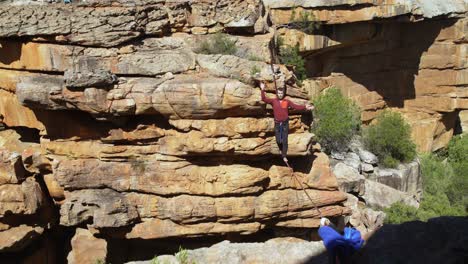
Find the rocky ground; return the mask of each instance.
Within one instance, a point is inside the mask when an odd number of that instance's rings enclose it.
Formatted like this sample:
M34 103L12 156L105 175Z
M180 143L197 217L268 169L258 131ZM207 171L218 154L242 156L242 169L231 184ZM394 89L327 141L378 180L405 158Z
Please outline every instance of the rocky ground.
M291 101L302 104L324 89L335 85L362 107L362 120L367 124L385 107L398 108L412 124L414 138L422 151L436 150L446 145L455 130L466 127L467 98L466 87L467 6L465 1L276 1L272 0L162 1L73 1L72 5L57 1L0 1L0 253L6 261L32 263L89 263L118 256L119 261L136 259L135 248L159 244L181 244L192 239L210 245L221 239L257 236L263 232L288 235L315 230L319 222L318 206L323 215L338 220L349 221L364 232L371 231L382 221L382 214L367 207L384 207L397 200L413 201L420 185L417 164L406 164L397 171L379 169L371 155L358 148L330 158L322 152L313 134L309 132L312 116L308 111L293 111L290 122L289 153L294 172L281 163L274 137L271 109L260 101L260 92L253 82L253 70L266 81L269 97L274 93L270 47L275 32L289 45L297 45L305 58L308 77L299 87L290 68L276 63L273 68L282 75L277 85L287 86ZM224 32L238 49L234 54L202 54L199 45L219 32ZM293 10L310 13L322 26L318 32L307 34L288 25ZM313 202L308 199L295 178L304 185Z

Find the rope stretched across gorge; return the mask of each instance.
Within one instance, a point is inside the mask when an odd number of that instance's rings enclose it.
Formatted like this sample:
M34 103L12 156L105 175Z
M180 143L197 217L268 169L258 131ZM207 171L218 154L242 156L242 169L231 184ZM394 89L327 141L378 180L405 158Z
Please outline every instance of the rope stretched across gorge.
M321 212L317 206L316 204L307 192L300 180L297 177L294 173L294 171L292 167L291 167L287 161L284 161L288 168L290 168L292 170L292 174L295 179L299 184L301 188L304 192L308 198L311 202L312 204L319 214L320 218L322 218L323 217Z

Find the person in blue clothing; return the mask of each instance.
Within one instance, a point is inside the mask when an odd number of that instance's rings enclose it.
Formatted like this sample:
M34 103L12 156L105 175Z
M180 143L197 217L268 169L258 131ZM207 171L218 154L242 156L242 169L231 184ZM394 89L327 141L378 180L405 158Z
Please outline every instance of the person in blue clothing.
M323 241L328 253L329 259L329 264L346 264L351 263L351 258L362 246L364 242L359 231L353 228L345 227L343 235L336 231L330 220L326 218L321 218L321 225L318 232Z

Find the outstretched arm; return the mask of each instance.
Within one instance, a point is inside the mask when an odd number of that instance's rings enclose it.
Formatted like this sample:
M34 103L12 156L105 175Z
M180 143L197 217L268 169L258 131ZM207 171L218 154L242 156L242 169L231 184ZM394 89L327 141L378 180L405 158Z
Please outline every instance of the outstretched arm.
M266 103L271 104L273 101L273 99L266 97L265 90L265 84L262 82L260 82L261 93L261 97L262 101L264 101Z
M314 108L313 106L309 105L300 105L293 103L290 99L289 101L288 99L289 103L288 105L292 108L298 110L305 110L305 109L309 110L313 110Z

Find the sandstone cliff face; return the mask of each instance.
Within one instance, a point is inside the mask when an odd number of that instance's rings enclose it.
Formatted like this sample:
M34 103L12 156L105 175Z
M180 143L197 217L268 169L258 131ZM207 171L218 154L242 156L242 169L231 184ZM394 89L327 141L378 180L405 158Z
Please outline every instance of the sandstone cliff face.
M254 69L268 84L267 91L274 92L269 46L274 36L273 25L288 44L298 45L307 60L308 78L302 87L297 86L290 70L282 65L274 65L283 76L278 85L288 85L288 93L295 102L304 103L313 95L331 85L337 85L363 107L363 121L369 122L384 107L397 107L409 117L420 150L433 150L445 145L453 132L459 110L466 108L466 3L462 1L320 1L91 1L44 4L39 1L4 1L0 6L0 234L0 251L19 251L42 232L55 226L88 227L94 235L109 240L140 240L232 234L253 234L263 229L317 227L319 216L314 206L318 206L324 216L332 217L351 214L350 209L343 205L347 195L340 191L326 155L321 152L309 130L310 113L294 111L290 121L289 152L294 173L280 163L273 132L274 126L270 110L260 100L260 90L253 85L252 77ZM293 9L311 12L323 24L323 32L314 36L282 27L290 18ZM198 46L216 33L225 31L238 48L234 55L200 54ZM315 203L310 202L293 177L293 173L300 179ZM88 231L78 231L77 236L91 238ZM77 250L68 259L78 261ZM77 237L72 244L80 245Z
M231 234L252 234L264 229L318 227L318 206L322 214L331 217L351 213L343 204L347 196L338 190L336 179L330 170L328 157L313 146L313 135L308 131L310 118L306 112L295 112L290 120L289 155L297 171L293 172L281 164L278 158L279 151L274 140L274 123L269 110L260 101L260 90L253 86L251 70L255 67L263 79L270 81L269 92L273 89L268 45L272 37L264 25L264 7L260 1L219 1L215 3L197 2L146 1L140 3L88 1L71 5L56 4L27 6L1 5L0 110L2 117L1 209L2 236L16 235L15 241L1 240L3 249L22 250L17 244L30 242L44 230L58 225L68 227L88 227L92 234L79 228L71 245L76 249L67 257L70 262L91 262L80 258L83 242L99 236L107 240L139 240L190 237ZM197 53L197 46L212 36L206 34L223 30L260 35L243 36L234 34L230 36L238 48L238 53L231 55ZM54 209L56 214L48 216L49 225L27 220L28 215L40 218L41 208ZM292 100L302 104L308 99L305 91L294 85L290 89ZM314 201L310 201L294 180L293 173L298 177ZM284 66L276 65L287 81L291 83L292 75ZM17 216L14 220L8 221L10 214ZM262 59L251 60L254 55Z

